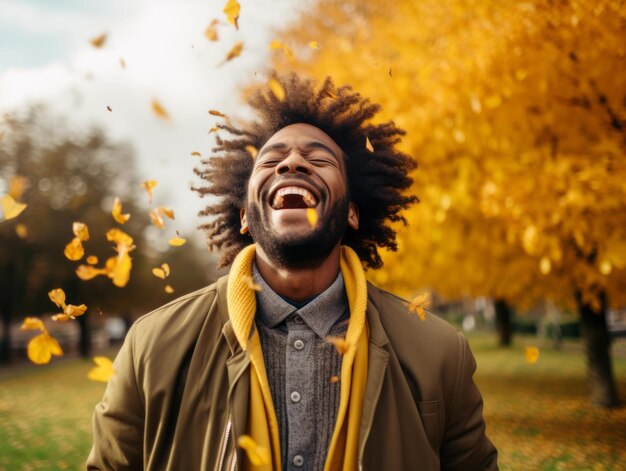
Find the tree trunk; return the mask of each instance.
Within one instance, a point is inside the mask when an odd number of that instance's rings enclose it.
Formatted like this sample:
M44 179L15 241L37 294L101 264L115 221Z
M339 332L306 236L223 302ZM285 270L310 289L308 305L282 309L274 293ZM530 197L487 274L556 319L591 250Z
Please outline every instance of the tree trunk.
M499 339L499 345L506 347L510 346L512 341L512 315L510 305L503 299L496 299L494 302L495 313L496 317L496 327Z
M83 315L76 318L78 322L80 330L79 345L79 353L81 357L86 358L91 357L92 350L91 339L91 333L89 329L88 315Z
M0 285L7 289L0 298L0 314L2 318L3 332L2 339L0 339L0 364L10 364L12 361L12 350L11 327L12 314L14 302L15 291L12 286L15 278L15 266L13 262L9 260L5 268L4 279L0 280Z
M601 293L600 309L596 312L590 304L583 302L581 292L576 292L576 299L581 320L582 333L587 357L587 372L590 390L590 400L593 405L608 408L619 406L619 400L612 370L612 361L610 353L611 341L607 327L606 313L607 309L606 293Z

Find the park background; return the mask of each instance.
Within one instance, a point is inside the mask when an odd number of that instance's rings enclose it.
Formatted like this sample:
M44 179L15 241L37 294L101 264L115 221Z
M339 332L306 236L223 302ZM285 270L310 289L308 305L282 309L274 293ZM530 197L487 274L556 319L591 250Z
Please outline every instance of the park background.
M384 253L385 268L367 274L373 282L398 293L441 316L465 330L478 360L476 379L484 396L488 434L499 449L501 469L626 470L626 340L623 336L626 322L626 6L620 1L325 1L241 1L239 13L235 1L87 1L1 0L0 5L0 257L0 312L2 319L0 382L0 469L81 469L90 446L90 416L106 385L87 378L96 355L113 359L129 323L140 315L220 276L197 228L206 219L196 216L205 204L190 188L201 184L192 170L211 155L218 124L249 118L244 99L259 88L280 98L282 88L267 73L295 71L321 80L330 75L337 85L348 84L383 107L377 121L393 120L408 132L400 147L419 162L412 191L422 202L405 214L409 226L398 223L398 253ZM42 366L28 361L27 344L37 336L44 359L56 341L64 351ZM86 312L66 322L50 318L66 308L51 291L62 288L68 305L86 305ZM117 197L123 206L114 218L111 212ZM26 322L33 330L19 329L28 316L43 320ZM87 224L88 239L75 222Z

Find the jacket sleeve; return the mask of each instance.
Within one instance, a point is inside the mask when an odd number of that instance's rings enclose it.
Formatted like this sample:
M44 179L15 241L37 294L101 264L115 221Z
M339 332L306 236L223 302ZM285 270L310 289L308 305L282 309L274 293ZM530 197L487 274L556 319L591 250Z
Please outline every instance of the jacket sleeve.
M108 383L103 399L95 408L93 419L93 445L87 463L87 470L134 470L143 469L143 451L144 401L137 383L134 355L135 324L129 331L114 363L114 374Z
M483 401L480 393L472 378L476 368L476 362L465 337L459 333L459 358L456 385L453 402L447 417L444 439L440 452L441 468L445 470L498 470L497 459L497 450L485 434L486 427L483 417Z

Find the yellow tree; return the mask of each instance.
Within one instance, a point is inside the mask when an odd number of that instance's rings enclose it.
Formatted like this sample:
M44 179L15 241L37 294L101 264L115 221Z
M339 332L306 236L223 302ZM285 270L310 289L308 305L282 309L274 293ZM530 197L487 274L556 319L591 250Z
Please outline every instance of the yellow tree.
M399 233L400 255L386 254L386 268L369 276L380 284L406 292L427 285L448 296L487 295L526 306L543 297L578 307L587 350L592 403L607 406L618 404L610 358L610 341L606 326L607 307L624 305L626 277L626 167L624 163L625 137L624 35L626 12L621 2L584 0L556 3L543 0L520 2L401 0L391 3L322 0L277 38L296 53L292 57L277 49L273 64L275 68L300 71L321 78L331 74L339 84L348 83L385 107L380 119L393 119L408 131L403 150L417 156L422 169L416 173L415 190L423 202L407 216L411 227Z

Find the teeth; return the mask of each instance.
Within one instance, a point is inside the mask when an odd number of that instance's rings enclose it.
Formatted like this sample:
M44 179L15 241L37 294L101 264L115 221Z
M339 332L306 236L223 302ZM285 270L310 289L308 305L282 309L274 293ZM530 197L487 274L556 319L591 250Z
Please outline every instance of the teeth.
M294 194L298 194L302 196L305 203L308 207L314 207L317 203L315 196L308 190L300 187L292 186L288 186L290 187L285 187L278 190L274 198L273 208L278 209L282 208L284 204L284 199L285 195Z

